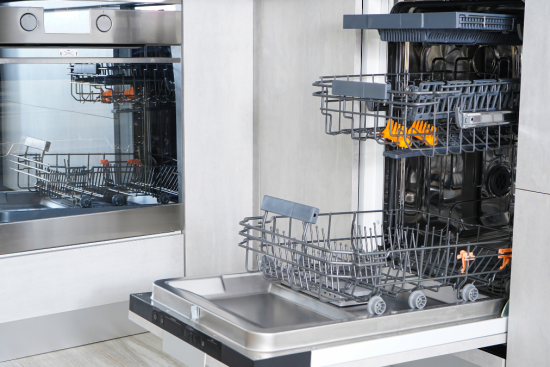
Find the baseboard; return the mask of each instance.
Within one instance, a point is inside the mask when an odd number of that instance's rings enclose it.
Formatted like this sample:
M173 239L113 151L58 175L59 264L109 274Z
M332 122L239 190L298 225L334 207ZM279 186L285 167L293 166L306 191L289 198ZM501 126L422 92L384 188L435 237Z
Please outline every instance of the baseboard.
M15 321L0 324L0 362L54 351L107 340L140 333L147 331L128 320L129 301L115 303L99 306Z

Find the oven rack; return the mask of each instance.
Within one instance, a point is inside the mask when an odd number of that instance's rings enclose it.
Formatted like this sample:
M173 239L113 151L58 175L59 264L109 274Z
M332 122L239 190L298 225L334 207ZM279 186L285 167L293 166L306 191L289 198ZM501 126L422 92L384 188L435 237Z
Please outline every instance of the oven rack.
M394 297L408 292L410 308L422 309L426 304L425 290L438 292L441 287L453 287L459 300L476 301L478 294L478 288L495 289L494 285L507 284L510 275L511 245L511 232L460 222L453 219L419 211L404 210L366 211L323 213L306 218L299 213L314 212L306 206L266 196L262 204L263 216L247 218L240 222L242 229L239 234L245 238L238 246L246 249L246 264L248 272L261 271L266 279L278 280L294 289L316 297L322 301L344 306L367 302L370 314L383 314L386 305L381 295ZM415 225L406 224L405 216L421 218ZM254 260L258 270L252 270L249 264L249 254L255 254ZM483 239L486 233L490 234L491 239Z
M495 150L515 142L519 105L520 79L499 79L491 75L461 72L452 73L452 80L446 80L449 72L431 72L427 73L410 73L326 76L312 84L320 90L312 94L321 100L321 112L325 117L325 132L330 135L347 134L354 140L372 139L381 144L393 147L384 155L394 158L417 156L431 156L490 150Z
M157 199L159 204L167 204L178 197L178 175L176 166L153 166L145 165L131 153L48 153L30 150L28 145L24 154L11 154L15 167L11 168L17 172L17 183L19 188L40 193L43 197L68 200L70 204L86 208L92 207L95 202L112 204L114 206L122 206L127 204L128 197L149 196Z
M69 68L69 74L71 78L71 94L74 99L82 103L88 102L95 103L114 103L121 104L125 103L140 104L147 103L157 105L175 102L175 84L173 78L173 64L72 64Z

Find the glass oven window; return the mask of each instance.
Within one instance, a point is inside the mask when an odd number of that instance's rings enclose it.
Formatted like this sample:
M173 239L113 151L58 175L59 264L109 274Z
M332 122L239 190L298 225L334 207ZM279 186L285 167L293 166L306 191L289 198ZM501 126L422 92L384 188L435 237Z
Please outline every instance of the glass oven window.
M74 58L68 63L40 64L16 63L0 65L0 222L5 223L154 206L170 205L181 202L181 173L177 163L182 161L177 137L180 133L179 63L101 63L77 62ZM79 50L79 57L87 55L131 58L172 57L173 48L168 46L94 50ZM22 49L1 49L1 58L59 56L59 49Z

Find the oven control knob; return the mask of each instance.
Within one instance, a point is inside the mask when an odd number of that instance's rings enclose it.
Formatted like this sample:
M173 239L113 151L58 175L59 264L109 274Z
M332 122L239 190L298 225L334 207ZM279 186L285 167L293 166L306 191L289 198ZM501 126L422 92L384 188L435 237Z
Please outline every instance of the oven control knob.
M110 17L106 15L101 15L97 18L96 23L96 25L99 31L103 32L107 32L111 29L112 25L112 22Z
M25 13L20 19L20 24L22 28L26 31L33 31L37 26L37 19L34 15L30 13Z

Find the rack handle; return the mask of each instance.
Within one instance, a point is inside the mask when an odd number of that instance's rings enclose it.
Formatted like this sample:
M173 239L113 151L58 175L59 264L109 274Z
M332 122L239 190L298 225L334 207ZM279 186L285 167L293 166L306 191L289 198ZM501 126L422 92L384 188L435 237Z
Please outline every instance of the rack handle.
M389 99L390 84L386 83L380 83L356 81L340 80L332 80L332 95L340 95L361 98L381 100L385 100Z
M319 209L314 207L309 206L289 201L265 195L261 205L261 210L274 213L285 216L305 222L315 224L319 214Z

